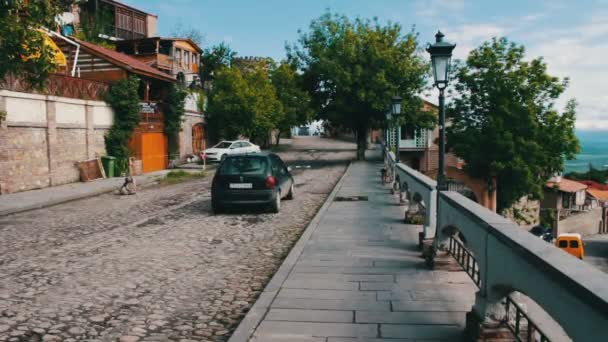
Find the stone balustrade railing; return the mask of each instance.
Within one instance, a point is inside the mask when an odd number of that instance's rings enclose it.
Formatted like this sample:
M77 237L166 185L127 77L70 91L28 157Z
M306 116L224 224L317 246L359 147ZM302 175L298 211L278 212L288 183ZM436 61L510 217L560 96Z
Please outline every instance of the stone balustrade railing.
M505 317L504 299L514 292L522 293L530 298L558 323L573 341L608 341L608 275L590 265L535 237L509 220L485 208L456 192L447 191L437 194L435 181L405 165L394 163L394 155L386 153L387 166L394 167L394 181L399 184L401 192L407 192L409 197L417 197L408 194L416 194L426 207L425 238L435 237L434 244L436 250L446 249L450 239L456 236L474 259L478 273L476 282L479 286L474 307L467 317L467 333L476 337L483 322L500 320Z

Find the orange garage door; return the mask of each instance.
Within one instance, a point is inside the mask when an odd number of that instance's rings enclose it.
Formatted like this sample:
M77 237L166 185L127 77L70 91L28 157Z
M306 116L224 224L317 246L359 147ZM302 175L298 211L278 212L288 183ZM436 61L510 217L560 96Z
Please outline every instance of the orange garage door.
M167 145L165 137L163 133L143 133L141 137L142 141L141 150L141 156L143 167L143 172L148 172L166 169L167 163Z

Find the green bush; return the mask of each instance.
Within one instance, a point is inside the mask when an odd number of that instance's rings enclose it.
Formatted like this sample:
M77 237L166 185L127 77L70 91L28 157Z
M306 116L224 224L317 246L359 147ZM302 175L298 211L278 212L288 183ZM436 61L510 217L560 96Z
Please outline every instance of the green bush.
M128 168L128 158L132 155L129 146L129 142L135 129L138 127L140 120L140 102L138 92L139 82L139 78L131 75L128 79L124 79L112 86L106 96L106 102L108 102L114 111L114 123L104 138L107 154L117 158L116 162L117 170L121 173L126 172Z
M170 179L171 178L181 178L186 177L190 175L191 174L183 170L171 170L166 176L166 178Z

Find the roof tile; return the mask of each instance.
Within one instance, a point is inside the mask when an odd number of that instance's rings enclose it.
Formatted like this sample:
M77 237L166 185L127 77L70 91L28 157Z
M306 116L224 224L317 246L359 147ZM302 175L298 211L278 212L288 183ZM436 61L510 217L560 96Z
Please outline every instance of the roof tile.
M85 49L94 54L106 59L110 62L128 70L136 74L150 77L160 79L165 81L174 82L175 78L152 67L134 58L123 53L108 49L92 43L74 38L74 40L78 43Z
M559 183L553 182L548 182L547 181L546 186L550 188L555 188L557 187L560 191L565 192L575 192L587 189L589 187L588 186L582 183L564 178L563 177Z

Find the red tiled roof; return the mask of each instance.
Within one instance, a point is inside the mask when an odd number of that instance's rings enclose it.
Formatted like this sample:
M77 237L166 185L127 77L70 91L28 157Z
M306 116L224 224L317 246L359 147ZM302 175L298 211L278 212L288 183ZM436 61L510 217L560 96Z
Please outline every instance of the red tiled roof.
M591 189L587 189L587 192L597 199L601 201L608 201L608 191L606 190L601 190L590 188Z
M600 183L590 180L582 180L578 182L585 184L591 188L597 189L600 190L608 190L608 184L604 184Z
M559 183L553 182L548 182L547 181L546 186L550 188L554 188L557 187L560 191L564 192L568 192L570 193L579 191L584 190L588 188L587 185L571 180L563 178L562 178L560 182Z
M152 67L132 57L117 51L107 49L89 42L73 38L74 40L90 53L106 60L109 62L127 70L132 73L157 79L170 82L176 82L175 78Z

